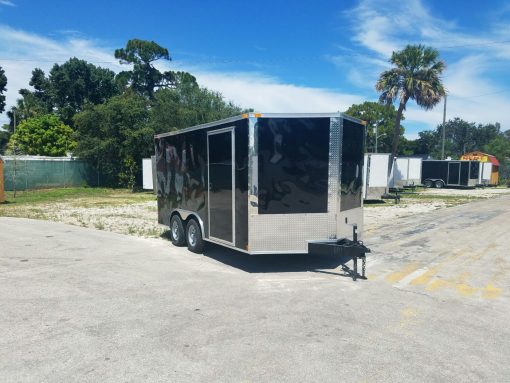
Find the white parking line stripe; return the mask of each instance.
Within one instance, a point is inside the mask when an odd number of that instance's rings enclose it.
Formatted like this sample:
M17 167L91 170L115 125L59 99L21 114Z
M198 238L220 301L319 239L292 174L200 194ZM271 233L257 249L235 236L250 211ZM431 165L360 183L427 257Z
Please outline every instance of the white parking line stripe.
M401 288L405 286L411 282L413 280L421 275L425 273L429 270L427 267L423 267L425 268L420 268L416 270L402 279L398 282L392 285L395 287L400 288Z

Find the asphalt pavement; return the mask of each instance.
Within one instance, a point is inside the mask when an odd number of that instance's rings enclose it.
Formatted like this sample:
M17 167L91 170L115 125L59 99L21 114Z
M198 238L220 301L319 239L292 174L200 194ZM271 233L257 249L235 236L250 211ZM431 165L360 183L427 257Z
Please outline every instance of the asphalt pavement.
M352 382L367 381L390 382L510 382L510 284L508 255L510 246L510 195L440 210L395 221L365 237L365 242L373 251L368 260L368 280L352 281L341 260L311 256L249 256L212 245L204 255L193 254L164 240L149 240L50 222L0 217L0 381L5 382L276 382Z

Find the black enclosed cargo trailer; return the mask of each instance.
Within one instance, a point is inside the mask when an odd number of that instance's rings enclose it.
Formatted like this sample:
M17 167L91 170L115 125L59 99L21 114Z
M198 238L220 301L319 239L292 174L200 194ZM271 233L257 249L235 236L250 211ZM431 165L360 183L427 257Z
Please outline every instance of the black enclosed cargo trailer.
M159 222L170 227L172 242L177 245L188 245L191 251L200 252L204 240L212 242L252 254L275 253L305 253L319 245L334 247L336 252L361 256L370 251L355 239L346 241L355 232L361 239L363 218L362 209L362 175L365 133L365 127L360 121L339 113L319 114L257 114L252 113L155 136Z
M447 187L475 187L478 183L480 168L480 162L478 161L435 160L424 160L422 163L422 176L421 183L426 187L434 187L438 188Z

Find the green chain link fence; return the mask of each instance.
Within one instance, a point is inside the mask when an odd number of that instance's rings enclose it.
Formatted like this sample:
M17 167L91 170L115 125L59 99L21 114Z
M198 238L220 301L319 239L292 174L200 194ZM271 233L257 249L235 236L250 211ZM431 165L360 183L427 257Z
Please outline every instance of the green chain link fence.
M66 157L57 158L47 157L17 156L4 156L4 179L6 191L41 189L48 188L90 186L98 186L100 177L97 174L87 162L83 160Z

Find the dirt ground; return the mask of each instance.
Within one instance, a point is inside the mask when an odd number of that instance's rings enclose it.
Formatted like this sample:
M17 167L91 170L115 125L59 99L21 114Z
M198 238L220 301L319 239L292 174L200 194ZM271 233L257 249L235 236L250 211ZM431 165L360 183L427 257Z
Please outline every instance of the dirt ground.
M159 237L167 228L157 223L157 201L141 202L132 202L125 204L109 206L100 204L98 206L92 205L85 205L71 201L64 202L41 204L35 206L24 206L11 210L11 214L4 214L7 216L41 219L113 232L121 234L125 234L134 235L142 237Z
M40 219L54 221L84 227L149 238L159 238L168 228L157 223L157 204L154 196L147 193L140 195L129 195L124 191L111 193L104 195L64 199L59 201L24 204L16 206L4 205L0 207L0 216L7 216ZM484 189L420 189L416 192L402 195L401 202L397 204L390 200L383 202L365 204L364 231L368 233L398 218L427 213L433 210L454 206L476 200L491 198L510 193L510 188L486 188Z

